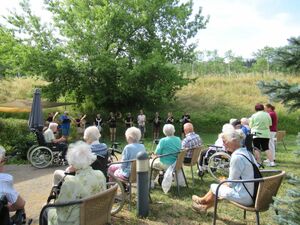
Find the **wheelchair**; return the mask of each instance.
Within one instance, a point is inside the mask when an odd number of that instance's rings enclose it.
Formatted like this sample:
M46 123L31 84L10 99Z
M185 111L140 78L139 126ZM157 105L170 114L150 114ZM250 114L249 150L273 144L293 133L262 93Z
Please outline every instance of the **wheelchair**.
M32 165L33 166L37 168L45 168L51 165L58 165L56 166L64 165L64 160L62 156L62 152L59 147L58 144L46 143L42 132L43 131L35 130L35 134L37 138L37 144L36 144L29 148L27 152L27 158L28 160Z
M24 209L17 210L15 214L11 217L10 216L9 211L7 207L8 202L6 197L4 196L0 196L0 224L3 225L19 225L26 224L30 225L32 223L32 219L29 219L27 222L26 215Z
M212 145L204 152L205 154L202 158L202 162L199 162L198 167L199 165L199 171L198 175L203 179L205 172L208 172L214 179L218 181L222 177L228 177L229 173L230 159L230 154L223 149L223 147ZM201 169L200 167L201 164Z

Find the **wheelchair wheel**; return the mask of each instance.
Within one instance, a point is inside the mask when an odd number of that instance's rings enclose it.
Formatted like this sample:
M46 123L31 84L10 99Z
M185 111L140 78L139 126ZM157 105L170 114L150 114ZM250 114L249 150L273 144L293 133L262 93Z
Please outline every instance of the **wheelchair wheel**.
M34 167L39 168L45 168L49 166L52 162L53 158L53 152L48 148L43 146L39 146L31 151L30 158L30 162Z
M220 178L224 177L228 177L229 173L230 157L230 155L224 152L216 152L209 158L208 163L208 170L209 172L215 180L219 181Z
M34 149L39 146L36 144L32 146L28 149L27 154L27 160L30 161L30 155L33 149Z
M123 183L116 177L115 176L110 174L109 176L112 180L112 182L108 182L107 184L108 188L109 188L115 184L119 185L118 186L117 192L115 197L113 205L111 211L111 215L114 215L120 211L123 207L125 203L126 194L125 191Z

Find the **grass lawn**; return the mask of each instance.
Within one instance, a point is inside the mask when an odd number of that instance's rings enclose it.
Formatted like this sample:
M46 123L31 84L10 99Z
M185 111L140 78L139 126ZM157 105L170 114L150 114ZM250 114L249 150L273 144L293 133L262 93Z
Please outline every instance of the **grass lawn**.
M180 224L184 225L193 224L212 224L213 209L210 209L207 214L201 215L196 213L191 210L191 196L194 194L203 195L208 191L210 184L214 181L211 176L207 173L202 181L196 177L195 187L192 187L192 182L190 168L185 166L184 170L188 180L189 188L182 187L180 190L182 196L178 197L175 182L168 194L164 194L162 190L159 186L150 192L153 201L150 205L149 217L145 219L140 219L136 218L136 200L134 197L132 210L130 213L126 204L122 211L113 218L114 224ZM293 173L299 176L300 174L299 160L293 152L293 151L297 149L296 140L296 135L288 135L286 138L286 142L288 150L284 150L283 145L279 142L278 147L276 161L278 165L276 169L284 170L289 173ZM247 213L247 219L243 220L243 211L240 209L224 201L218 206L218 217L217 224L229 224L233 225L242 224L255 224L255 214L251 212ZM261 213L261 224L275 224L272 218L275 214L273 210L269 210L269 211ZM212 143L216 138L216 134L203 134L202 137L206 144ZM281 187L277 196L283 196L288 188L293 187L285 180ZM150 140L146 140L145 142L146 148L151 150L152 144Z

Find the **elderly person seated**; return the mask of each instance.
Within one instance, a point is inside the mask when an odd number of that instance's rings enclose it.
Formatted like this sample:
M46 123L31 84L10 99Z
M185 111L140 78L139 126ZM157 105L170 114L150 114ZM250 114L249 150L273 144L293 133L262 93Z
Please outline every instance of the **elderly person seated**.
M70 146L67 153L67 159L70 166L69 172L75 172L75 175L66 175L62 184L58 197L55 203L69 202L70 201L77 200L94 195L105 190L106 190L106 179L102 172L98 170L93 170L90 165L96 160L96 155L92 153L89 145L83 142L78 142L75 144ZM70 207L55 208L51 208L45 216L48 221L49 225L59 224L70 225L79 225L80 221L80 210L79 206L68 206Z
M139 143L139 142L141 138L141 130L135 127L131 127L126 130L125 135L128 144L124 147L124 149L122 153L122 157L121 161L133 160L136 159L138 153L140 152L144 152L146 151L144 145ZM129 162L125 162L127 163L122 163L110 165L108 169L108 173L125 180L129 178L130 176L131 167L131 163Z
M174 137L175 130L174 126L171 124L165 124L163 128L163 133L164 133L166 137L162 138L159 142L157 146L154 154L152 154L152 158L153 158L160 155L179 152L181 148L181 141L179 137L175 136ZM153 178L155 179L159 171L164 171L171 165L175 162L177 158L177 154L172 154L167 156L158 159L154 161L153 166L154 171L153 172ZM153 188L154 184L154 180L151 181L151 185Z
M251 161L256 164L254 156L245 148L241 147L245 137L241 130L228 130L220 134L220 136L224 143L224 145L227 151L232 153L230 163L229 175L228 180L241 180L254 179L254 170ZM253 204L254 183L244 183L246 184L238 183L226 183L220 187L219 192L219 197L227 199L244 205L249 206ZM192 208L197 212L206 212L209 208L213 206L215 197L216 189L219 184L211 184L210 190L205 196L201 197L194 195L192 197L193 203Z
M97 159L91 164L91 168L100 170L103 172L106 177L107 175L108 151L107 146L105 143L100 143L99 138L100 140L101 135L98 128L95 126L89 126L91 127L86 128L84 132L84 137L83 137L86 143L90 145L93 154L94 153L97 157Z
M4 173L5 169L4 170L4 165L6 161L5 154L5 150L1 145L0 148L0 196L5 196L8 202L8 207L9 211L15 211L20 209L24 209L25 203L24 199L22 198L18 192L14 189L13 184L13 178L10 174Z
M54 133L58 132L57 131L58 124L56 123L50 123L48 129L43 133L46 144L54 146L58 146L57 147L61 152L62 150L62 159L65 159L65 155L67 150L67 144L65 143L66 139L63 135L60 139L56 139Z
M191 162L192 152L193 154L192 149L194 148L200 147L202 145L202 141L199 135L194 132L194 128L192 123L185 123L183 127L184 129L185 139L183 139L182 144L182 148L185 149L191 149L187 152L185 157L184 159L184 163L189 163Z

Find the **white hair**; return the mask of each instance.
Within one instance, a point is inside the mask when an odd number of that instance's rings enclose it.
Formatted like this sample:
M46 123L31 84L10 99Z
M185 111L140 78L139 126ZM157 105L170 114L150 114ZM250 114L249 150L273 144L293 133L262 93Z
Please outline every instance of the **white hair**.
M0 162L4 159L6 150L5 149L3 146L0 146Z
M81 141L71 144L68 149L68 151L66 157L69 164L70 165L71 165L76 169L84 169L91 165L96 159L96 155L92 153L90 146L90 145L87 144Z
M173 125L171 124L165 124L163 128L163 132L165 135L166 136L173 136L175 132L175 129Z
M135 127L131 127L127 129L125 133L126 138L127 140L131 140L134 143L138 143L140 141L141 137L141 133L140 129L139 129Z
M232 124L227 123L223 125L222 129L222 133L228 132L236 129L234 127Z
M101 136L101 135L98 128L95 126L91 126L87 128L86 128L84 132L84 140L88 140L92 142L97 141L98 141Z
M49 122L49 127L50 129L58 127L58 124L53 122L51 122L50 124Z
M224 132L223 132L219 135L222 139L227 141L228 142L237 141L242 145L245 138L245 135L241 129L236 129L238 130L232 129L234 130L227 130Z
M249 125L249 119L247 118L241 118L241 124L244 125Z

